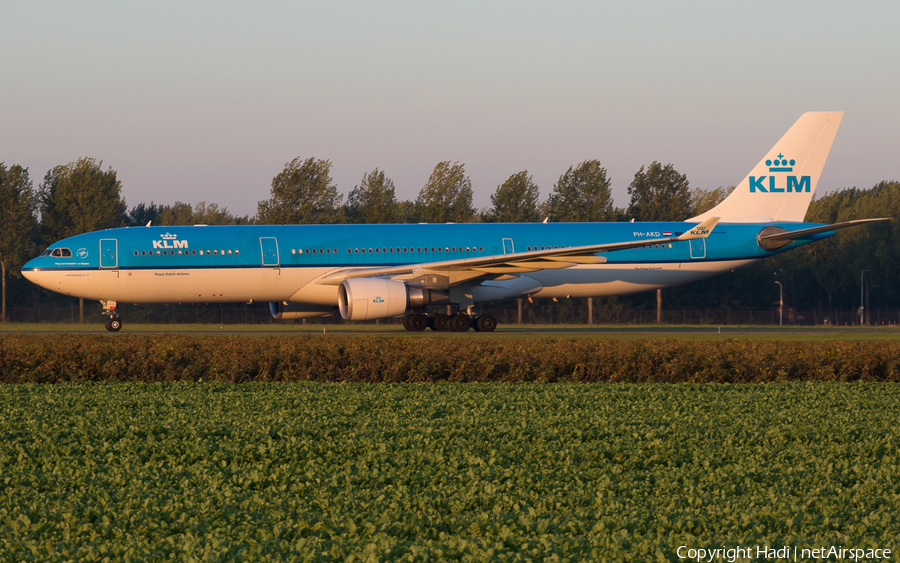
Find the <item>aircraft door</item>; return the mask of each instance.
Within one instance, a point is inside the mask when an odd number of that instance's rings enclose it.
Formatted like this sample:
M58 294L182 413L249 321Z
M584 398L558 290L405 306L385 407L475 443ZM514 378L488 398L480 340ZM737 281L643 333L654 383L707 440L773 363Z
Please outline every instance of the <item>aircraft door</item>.
M279 256L277 243L277 239L273 237L260 237L260 241L262 254L262 266L279 266Z
M705 239L694 239L690 241L690 249L691 259L701 259L706 257Z
M118 266L117 259L117 239L100 239L100 268L115 268Z
M503 248L504 254L513 254L514 250L513 239L509 238L505 238L502 240L503 244Z

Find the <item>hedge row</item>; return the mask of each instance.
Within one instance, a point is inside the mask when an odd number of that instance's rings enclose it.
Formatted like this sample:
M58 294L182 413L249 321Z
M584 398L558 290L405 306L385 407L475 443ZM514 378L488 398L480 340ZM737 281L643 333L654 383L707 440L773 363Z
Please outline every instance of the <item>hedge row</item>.
M900 381L900 344L893 342L805 342L728 340L724 341L563 339L559 338L504 339L414 338L367 336L309 335L263 337L243 336L126 335L113 337L97 335L0 335L0 383L83 381L158 381L197 380L238 382L257 381L355 381L359 382L512 381L724 382L739 383L783 381Z

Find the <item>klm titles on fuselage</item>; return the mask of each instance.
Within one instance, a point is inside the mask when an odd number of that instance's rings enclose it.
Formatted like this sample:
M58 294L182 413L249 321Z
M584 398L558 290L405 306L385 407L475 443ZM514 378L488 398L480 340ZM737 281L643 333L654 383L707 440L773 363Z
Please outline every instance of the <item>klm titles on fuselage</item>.
M152 243L154 249L188 249L188 240L177 240L177 235L167 233L160 236L160 238L164 240L153 240Z
M776 177L773 175L756 177L758 176L749 176L750 192L755 193L758 191L762 193L781 193L785 192L790 193L794 192L798 193L811 191L811 181L810 176L800 176L790 175L786 176L786 185L782 186L776 186ZM796 161L793 159L788 160L781 153L775 160L767 159L766 164L769 168L769 172L792 172ZM767 186L763 183L768 178Z

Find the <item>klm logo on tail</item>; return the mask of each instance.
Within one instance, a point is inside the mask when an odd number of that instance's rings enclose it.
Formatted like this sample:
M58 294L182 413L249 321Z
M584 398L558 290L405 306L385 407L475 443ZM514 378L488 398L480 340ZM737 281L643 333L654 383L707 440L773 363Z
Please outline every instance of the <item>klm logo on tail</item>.
M800 176L799 178L795 175L786 175L786 183L781 186L776 186L776 175L758 176L749 176L750 192L753 193L759 192L764 193L790 193L811 192L811 181L810 176ZM786 159L780 152L775 160L767 159L765 162L768 167L770 173L778 173L793 172L793 167L796 163L794 159ZM767 185L762 182L768 178Z

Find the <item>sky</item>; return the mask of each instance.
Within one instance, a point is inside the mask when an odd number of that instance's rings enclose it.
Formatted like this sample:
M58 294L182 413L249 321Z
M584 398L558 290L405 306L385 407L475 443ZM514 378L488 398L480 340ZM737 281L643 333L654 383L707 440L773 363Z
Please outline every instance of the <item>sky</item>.
M384 2L215 2L5 1L0 36L0 162L28 167L36 188L49 168L89 156L116 170L127 204L217 203L238 215L255 215L258 201L269 198L272 178L294 157L330 159L334 182L344 196L376 167L393 179L398 199L414 200L438 161L462 162L472 182L477 207L490 207L490 196L510 175L528 169L545 199L562 173L586 159L599 159L610 175L616 206L628 205L627 187L640 167L654 162L671 163L696 187L707 189L738 183L804 111L846 111L817 192L897 180L900 143L900 3L894 2L530 2L526 1Z

